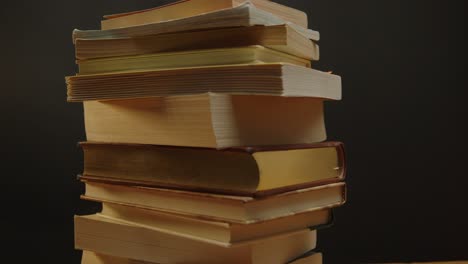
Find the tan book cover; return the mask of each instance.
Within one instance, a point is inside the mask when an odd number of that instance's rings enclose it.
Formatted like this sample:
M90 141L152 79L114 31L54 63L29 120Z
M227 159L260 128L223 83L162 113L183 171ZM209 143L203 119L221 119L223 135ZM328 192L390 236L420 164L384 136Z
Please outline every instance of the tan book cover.
M283 264L315 248L316 244L316 232L308 229L241 243L221 243L198 238L156 228L150 228L107 218L96 215L91 216L75 217L75 245L77 249L86 250L117 257L164 264L179 263L193 263L216 264L222 263L233 264L262 264L266 263L273 264Z
M337 183L282 193L260 198L237 196L222 195L205 193L143 187L137 186L128 186L89 181L85 181L86 191L82 198L88 200L100 202L106 202L177 214L197 217L201 219L213 220L223 222L243 224L252 224L296 215L302 213L340 206L346 202L346 190L345 183Z
M334 220L332 209L326 207L295 214L290 216L257 222L252 224L232 223L197 216L197 215L170 213L153 209L148 209L108 202L104 202L102 206L102 211L98 214L101 216L149 227L160 228L168 231L172 231L197 237L225 243L237 243L250 240L263 238L284 233L296 231L304 229L321 229L332 225Z
M84 251L81 264L160 264L158 263L154 263L123 258L115 257L97 253L90 251ZM306 256L302 257L294 261L286 263L284 264L322 264L322 253L316 253ZM459 263L449 262L455 264ZM447 264L445 263L439 263L442 264Z
M103 101L84 101L84 110L86 136L88 141L107 143L122 143L214 148L219 149L242 146L286 145L291 144L317 143L326 140L326 132L323 109L323 100L313 98L270 96L232 95L209 93L189 96L157 97L127 100Z

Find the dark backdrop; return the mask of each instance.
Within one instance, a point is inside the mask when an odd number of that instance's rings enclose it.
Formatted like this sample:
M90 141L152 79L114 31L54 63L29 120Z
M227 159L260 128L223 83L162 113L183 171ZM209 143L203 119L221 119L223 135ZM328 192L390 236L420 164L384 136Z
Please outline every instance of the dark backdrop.
M326 263L342 263L468 259L467 218L466 121L467 117L465 72L465 1L423 0L366 0L347 1L277 0L277 2L304 10L309 14L311 27L321 32L321 62L315 65L320 69L335 72L343 77L344 101L327 104L327 123L330 139L343 140L347 145L349 172L349 203L336 212L337 219L334 228L319 232L319 247L325 254ZM82 190L75 177L81 170L83 157L75 142L85 139L81 104L66 104L65 75L73 74L75 70L71 32L73 28L96 29L101 15L159 5L170 1L87 0L67 1L50 0L36 1L17 0L3 3L1 9L1 88L2 94L1 111L2 167L1 194L2 260L14 255L14 263L79 263L80 254L73 250L73 214L93 210L93 205L78 201Z

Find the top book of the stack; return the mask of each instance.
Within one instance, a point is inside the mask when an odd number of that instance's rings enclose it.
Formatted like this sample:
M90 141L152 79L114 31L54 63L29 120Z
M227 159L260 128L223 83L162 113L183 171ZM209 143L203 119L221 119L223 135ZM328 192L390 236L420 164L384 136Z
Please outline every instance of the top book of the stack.
M190 17L212 12L236 7L249 1L245 0L184 0L153 8L131 12L109 15L105 15L100 27L104 30L155 23L165 21ZM280 18L304 28L308 28L307 14L299 10L295 9L267 0L250 0L250 2L260 9L275 15Z
M141 11L135 13L110 16L107 20L104 20L104 26L103 30L86 30L88 31L75 30L73 34L74 42L78 39L110 39L117 38L136 37L168 33L219 28L242 27L261 25L261 26L288 25L302 35L311 40L319 41L319 33L315 31L307 29L305 22L292 22L295 12L302 12L276 4L272 2L263 0L245 1L241 3L237 1L221 1L191 0L178 2L167 6L149 10ZM185 5L198 6L202 10L194 11L189 8L184 7ZM160 14L162 13L173 13L169 20ZM116 25L108 24L118 20L123 22ZM231 5L221 6L225 2L230 2ZM213 2L219 2L219 7L217 3L214 9ZM284 14L290 11L292 16ZM157 15L152 13L157 11ZM288 10L287 12L280 10Z

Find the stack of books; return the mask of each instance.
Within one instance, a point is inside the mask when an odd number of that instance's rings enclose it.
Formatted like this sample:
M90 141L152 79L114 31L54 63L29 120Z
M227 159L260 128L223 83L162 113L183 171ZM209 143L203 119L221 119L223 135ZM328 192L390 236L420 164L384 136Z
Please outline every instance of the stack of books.
M333 220L332 209L345 203L345 167L343 143L326 141L323 106L325 100L341 100L341 80L339 76L311 69L311 61L319 59L318 32L308 29L306 13L266 0L185 0L169 5L128 13L105 16L101 30L73 31L79 74L66 78L69 102L83 102L87 141L80 144L84 153L84 171L80 178L86 188L83 199L102 203L102 212L88 216L75 216L75 241L77 249L83 250L82 264L156 263L215 264L223 263L248 264L322 263L322 254L314 251L317 242L316 230L330 225Z

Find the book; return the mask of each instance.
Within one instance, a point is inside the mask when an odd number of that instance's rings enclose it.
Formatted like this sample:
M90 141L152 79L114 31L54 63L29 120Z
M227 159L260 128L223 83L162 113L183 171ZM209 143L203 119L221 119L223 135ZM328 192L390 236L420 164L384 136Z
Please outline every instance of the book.
M341 77L332 74L312 69L294 65L278 63L273 64L239 65L226 65L172 69L166 69L118 73L107 73L103 74L70 76L66 78L68 101L74 102L98 100L128 99L145 97L183 95L195 94L211 92L220 93L252 94L263 95L274 95L292 97L312 97L336 100L341 99Z
M323 262L323 254L319 252L311 251L307 253L293 261L287 264L322 264Z
M279 25L275 26L258 26L227 28L199 30L194 31L170 33L132 38L90 39L77 39L75 42L75 51L77 60L85 60L89 59L139 55L163 52L169 52L199 49L213 49L259 45L275 50L309 60L319 60L319 47L317 43L305 37L290 26L286 25Z
M254 7L251 3L247 2L236 7L225 9L196 16L166 21L129 27L120 28L105 30L79 30L75 29L73 32L73 41L80 39L106 39L130 37L136 37L174 32L178 32L217 28L244 27L259 25L265 26L284 25L288 22L272 14ZM293 24L287 24L305 37L315 41L319 40L320 36L318 32Z
M91 141L109 143L125 143L214 148L218 149L241 146L280 145L323 142L326 138L322 100L313 98L294 98L271 96L234 95L209 93L187 96L157 97L127 100L99 101L84 101L84 115L87 140Z
M81 264L157 264L154 263L123 258L116 257L100 254L90 251L84 251ZM313 254L309 254L298 259L292 262L286 264L322 264L322 253L315 253Z
M197 50L173 52L150 54L135 56L130 56L107 58L88 60L78 60L77 63L79 67L79 75L83 75L107 73L151 70L211 66L222 65L280 63L286 63L306 67L311 67L311 61L260 46L249 46L245 47L216 49Z
M247 242L231 244L205 240L160 229L144 227L122 221L114 220L96 215L90 216L75 216L75 248L117 257L164 264L177 263L195 263L214 264L225 263L262 264L266 263L273 264L283 264L315 248L316 244L316 231L307 229Z
M184 0L173 3L149 9L117 14L109 15L104 16L104 20L101 21L101 29L113 29L123 27L134 26L153 23L195 16L223 9L235 7L246 2L246 0ZM287 21L306 28L308 27L308 21L306 13L299 10L282 5L271 1L263 0L249 0L253 5L258 8L273 14Z
M326 208L318 208L308 212L295 214L290 216L271 220L257 222L253 224L246 224L232 223L213 220L209 220L208 217L200 218L196 216L172 213L135 207L112 203L104 202L102 206L102 210L99 215L113 219L123 220L130 223L172 231L197 237L225 243L235 243L262 238L274 235L306 229L319 229L333 225L333 216L332 209Z
M142 261L112 256L101 254L96 253L91 251L85 250L83 253L82 257L81 264L158 264L158 263Z
M344 180L345 174L344 147L342 143L336 142L330 142L314 144L255 147L243 147L219 150L204 148L195 148L126 144L111 144L92 142L82 142L81 146L84 154L84 172L80 178L111 183L126 184L137 184L142 186L172 188L226 194L250 196L263 196L295 189L311 187Z
M287 192L260 198L237 196L222 195L206 193L144 187L140 186L131 186L111 184L89 181L84 181L86 189L83 199L99 202L106 202L119 204L190 216L194 216L204 219L233 223L250 224L291 216L320 209L337 207L345 203L346 199L345 183L337 183Z

